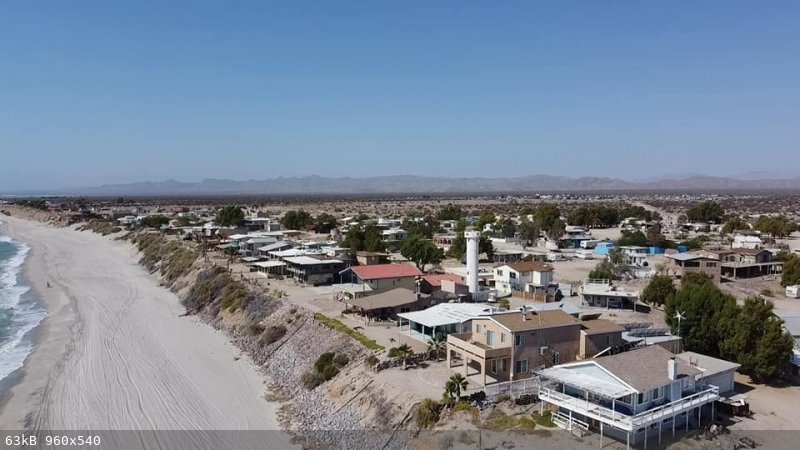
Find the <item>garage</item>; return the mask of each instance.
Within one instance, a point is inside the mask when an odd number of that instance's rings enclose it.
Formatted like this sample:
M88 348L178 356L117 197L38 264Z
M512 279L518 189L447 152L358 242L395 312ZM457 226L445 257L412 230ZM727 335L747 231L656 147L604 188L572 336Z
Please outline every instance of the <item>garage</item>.
M675 356L683 362L693 366L702 371L702 374L697 376L696 383L699 386L713 385L719 387L719 393L722 395L734 391L734 373L740 366L740 364L716 358L693 352L684 352Z

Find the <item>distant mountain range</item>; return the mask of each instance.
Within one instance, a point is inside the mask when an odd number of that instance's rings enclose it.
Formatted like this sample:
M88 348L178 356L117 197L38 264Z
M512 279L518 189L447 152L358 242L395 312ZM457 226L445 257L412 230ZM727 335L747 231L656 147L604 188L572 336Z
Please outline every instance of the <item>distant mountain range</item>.
M776 190L800 191L800 178L788 179L750 179L689 175L685 177L661 178L650 181L627 181L613 178L583 177L575 178L559 176L542 175L508 178L456 178L399 175L357 178L309 176L303 177L284 177L261 180L248 180L208 179L198 182L182 182L174 180L107 185L87 188L64 190L58 193L68 195L101 196L190 196L213 195L276 195L299 194L372 194L473 193L533 192L606 191L731 191Z

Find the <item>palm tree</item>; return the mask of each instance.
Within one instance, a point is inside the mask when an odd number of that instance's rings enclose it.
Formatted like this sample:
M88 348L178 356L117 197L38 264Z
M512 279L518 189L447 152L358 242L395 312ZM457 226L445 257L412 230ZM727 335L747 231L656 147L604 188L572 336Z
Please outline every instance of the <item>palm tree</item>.
M447 345L446 340L443 334L439 333L432 337L430 341L428 341L428 349L430 353L435 353L437 362L441 361L440 360L441 351L445 349Z
M403 366L402 365L403 370L407 370L407 363L408 359L413 355L413 351L408 344L403 344L397 347L397 352L400 358L402 358Z
M455 397L457 402L461 400L461 395L463 391L466 391L468 384L468 382L464 376L459 373L455 373L457 374L452 375L449 379L445 384L445 393L451 398Z

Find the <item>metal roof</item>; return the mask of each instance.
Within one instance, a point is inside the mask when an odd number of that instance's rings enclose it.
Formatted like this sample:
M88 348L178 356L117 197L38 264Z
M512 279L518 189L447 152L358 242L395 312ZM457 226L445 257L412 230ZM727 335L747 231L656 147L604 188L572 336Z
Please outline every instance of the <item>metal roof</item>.
M339 264L343 263L342 261L333 259L324 259L324 260L313 258L309 256L299 256L295 257L290 257L284 258L284 261L290 264L301 265L306 265L329 264Z
M682 261L686 261L698 259L710 259L710 258L693 253L689 252L684 252L686 253L682 253L666 254L665 256L670 259Z
M276 267L285 266L285 263L278 261L263 261L261 262L257 262L252 264L255 266L265 268L269 268Z
M476 317L493 313L494 309L491 305L480 303L442 303L426 309L422 311L418 311L398 314L399 317L430 327L462 323Z
M540 377L552 380L572 386L583 390L601 395L607 398L619 398L629 395L636 394L636 391L627 386L621 382L614 382L612 376L607 374L606 377L601 378L592 374L588 371L581 371L582 366L594 366L594 372L601 371L606 371L592 360L587 362L572 366L557 366L542 370L537 373Z

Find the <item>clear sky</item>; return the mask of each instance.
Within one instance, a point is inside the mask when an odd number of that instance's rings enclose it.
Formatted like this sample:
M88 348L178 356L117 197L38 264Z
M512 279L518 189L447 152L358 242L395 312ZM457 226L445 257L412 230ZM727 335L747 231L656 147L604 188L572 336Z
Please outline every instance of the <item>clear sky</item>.
M516 176L540 173L607 176L634 179L685 173L722 175L797 168L800 155L800 1L584 1L318 1L57 1L3 0L0 11L0 189L55 188L150 180L221 178L243 179L309 175L348 176L403 174L458 176Z

